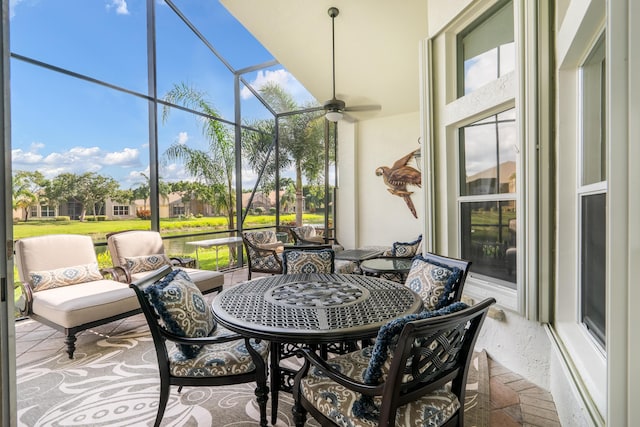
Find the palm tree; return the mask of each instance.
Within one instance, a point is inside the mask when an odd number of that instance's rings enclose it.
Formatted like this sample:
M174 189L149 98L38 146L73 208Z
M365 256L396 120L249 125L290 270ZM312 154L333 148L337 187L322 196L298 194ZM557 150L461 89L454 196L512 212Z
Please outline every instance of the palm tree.
M279 141L280 155L279 162L281 170L293 166L295 173L295 193L296 221L297 225L302 225L303 203L303 176L311 183L318 183L324 176L324 120L321 110L320 112L304 113L281 117L279 124ZM298 105L292 96L276 83L271 82L261 88L260 93L269 106L278 112L285 112L302 110L308 107ZM250 155L247 159L255 172L259 171L268 159ZM264 145L264 139L255 138L246 145L256 144ZM272 167L264 169L267 175L271 178L275 172ZM265 152L265 149L252 150L248 146L246 152ZM259 129L265 127L264 121L253 126Z
M209 143L207 151L196 149L180 143L175 143L168 148L164 154L169 161L181 161L184 165L185 169L200 182L217 189L222 188L225 192L217 191L213 199L207 201L214 205L218 204L226 214L229 229L235 228L234 223L235 191L233 184L235 161L235 145L233 136L225 126L216 118L220 117L217 111L206 99L206 94L182 83L176 85L165 95L164 99L167 103L182 105L205 114L205 119L197 115L197 120L202 123L202 130ZM172 108L166 104L163 108L163 123L167 120Z

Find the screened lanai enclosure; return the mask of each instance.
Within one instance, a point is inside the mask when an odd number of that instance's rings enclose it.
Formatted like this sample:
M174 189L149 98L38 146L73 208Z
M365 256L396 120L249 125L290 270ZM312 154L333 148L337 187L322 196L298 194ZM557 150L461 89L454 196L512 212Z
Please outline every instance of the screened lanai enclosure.
M133 2L89 2L78 0L59 5L48 2L18 3L11 10L12 165L14 180L14 237L63 232L91 234L100 252L106 233L130 228L160 230L172 253L190 252L187 241L237 235L241 230L310 224L329 234L335 233L336 143L337 125L325 119L323 108L218 2L185 0ZM46 224L34 232L33 226Z

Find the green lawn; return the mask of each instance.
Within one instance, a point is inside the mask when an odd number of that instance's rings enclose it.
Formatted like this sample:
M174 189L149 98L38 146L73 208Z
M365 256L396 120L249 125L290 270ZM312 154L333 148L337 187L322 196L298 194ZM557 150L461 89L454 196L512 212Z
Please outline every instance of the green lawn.
M95 247L100 268L112 266L112 262L104 244L108 233L126 230L149 230L151 225L149 220L131 219L133 220L79 221L72 221L32 220L14 223L13 230L15 241L21 238L51 234L79 234L91 236L94 242L100 244ZM161 234L166 237L184 234L193 234L204 233L202 239L222 237L227 234L221 233L217 235L211 233L227 231L227 223L224 217L205 217L189 219L160 219ZM167 239L165 245L169 256L185 256L196 257L195 249L188 245L181 244L182 240L199 240L198 236L184 239ZM215 270L216 264L216 255L215 249L200 249L198 253L199 268ZM252 216L248 215L243 228L275 225L275 216L269 215ZM218 252L218 266L223 268L229 265L229 250L228 246L221 246ZM324 215L306 214L302 217L304 223L320 224L324 223ZM15 288L14 297L16 301L21 297L17 270L14 266L14 278ZM281 215L280 220L283 224L295 222L295 215L291 215Z

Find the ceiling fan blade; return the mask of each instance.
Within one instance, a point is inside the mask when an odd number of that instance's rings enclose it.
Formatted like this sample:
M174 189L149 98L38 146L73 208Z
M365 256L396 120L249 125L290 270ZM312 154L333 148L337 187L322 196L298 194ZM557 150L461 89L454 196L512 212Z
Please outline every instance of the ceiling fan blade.
M358 112L361 111L378 111L382 109L383 108L379 105L362 105L358 106L348 106L344 108L344 111Z

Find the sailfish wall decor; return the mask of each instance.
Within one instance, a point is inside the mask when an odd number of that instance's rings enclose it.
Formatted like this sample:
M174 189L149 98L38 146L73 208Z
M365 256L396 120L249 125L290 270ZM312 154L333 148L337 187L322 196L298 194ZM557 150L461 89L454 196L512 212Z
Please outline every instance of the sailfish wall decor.
M388 191L392 194L403 198L414 217L417 218L417 213L411 197L413 191L408 191L407 186L411 185L421 188L421 172L408 164L417 150L416 149L395 162L392 167L382 166L378 167L375 172L377 176L382 176L384 182L388 187Z

